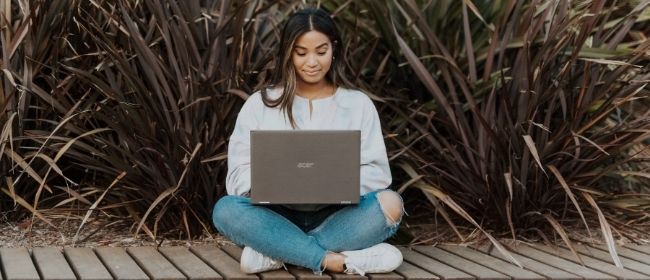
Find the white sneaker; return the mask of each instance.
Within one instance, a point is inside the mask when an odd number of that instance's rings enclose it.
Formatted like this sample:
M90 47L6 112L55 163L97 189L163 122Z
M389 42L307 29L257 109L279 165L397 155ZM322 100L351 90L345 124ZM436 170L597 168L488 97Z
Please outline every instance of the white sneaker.
M346 268L344 272L348 274L358 274L363 276L367 273L384 273L393 271L402 263L403 259L401 252L395 247L386 243L381 243L365 249L350 251L345 251L340 253L347 256L344 261Z
M283 262L267 257L247 246L243 249L240 261L240 268L242 272L249 274L257 273L271 270L275 270L280 268L284 266Z

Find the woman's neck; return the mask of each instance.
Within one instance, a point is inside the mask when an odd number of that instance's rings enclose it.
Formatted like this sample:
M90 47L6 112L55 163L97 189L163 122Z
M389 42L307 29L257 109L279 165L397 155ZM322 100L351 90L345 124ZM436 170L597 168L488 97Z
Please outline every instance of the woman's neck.
M333 89L334 87L324 80L320 82L315 84L310 84L302 82L298 82L296 89L297 90L296 94L303 98L312 99L324 98L333 94Z

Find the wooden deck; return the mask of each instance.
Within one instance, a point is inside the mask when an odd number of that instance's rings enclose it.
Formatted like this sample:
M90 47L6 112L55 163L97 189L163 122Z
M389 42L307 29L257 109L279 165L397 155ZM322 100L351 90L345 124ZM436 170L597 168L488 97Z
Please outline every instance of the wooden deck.
M241 248L234 246L163 247L97 248L66 248L62 250L55 248L0 248L0 280L136 280L258 280L402 280L447 279L451 280L472 279L496 280L503 279L519 279L523 280L550 279L574 280L583 279L650 279L650 246L625 246L618 249L624 269L615 266L604 246L577 246L584 266L567 249L533 245L520 245L515 250L514 255L525 268L511 264L495 250L477 250L459 246L442 245L438 246L416 246L410 249L401 247L405 262L394 272L386 274L370 274L364 277L356 275L332 274L314 275L311 271L288 265L288 271L280 270L252 275L240 273L238 260L241 254Z

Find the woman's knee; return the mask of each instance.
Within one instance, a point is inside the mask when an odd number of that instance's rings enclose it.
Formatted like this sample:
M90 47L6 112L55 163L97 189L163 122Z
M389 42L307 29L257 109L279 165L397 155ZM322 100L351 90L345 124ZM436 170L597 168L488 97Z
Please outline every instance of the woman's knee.
M232 224L237 224L235 223L231 223L232 221L236 221L238 217L239 209L247 203L248 203L246 197L231 195L227 195L218 200L213 209L212 218L214 224L217 229L221 231L223 227Z
M377 199L384 214L387 219L391 224L395 224L401 221L404 211L403 201L401 197L397 192L390 190L384 190L377 193Z

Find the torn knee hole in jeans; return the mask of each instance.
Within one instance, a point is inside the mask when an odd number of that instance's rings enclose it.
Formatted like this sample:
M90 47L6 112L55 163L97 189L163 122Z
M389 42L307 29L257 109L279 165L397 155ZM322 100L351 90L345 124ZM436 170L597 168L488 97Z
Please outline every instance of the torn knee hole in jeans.
M379 202L378 200L380 208L386 219L387 225L392 226L396 225L400 223L404 215L408 215L405 210L403 203L401 204L402 206L401 212L398 219L396 220L391 217L386 210L380 200Z
M399 218L400 219L394 220L390 215L386 215L385 211L384 213L386 220L386 221L389 226L393 226L398 224L401 223L402 218L405 213L406 212L402 212L402 213Z

